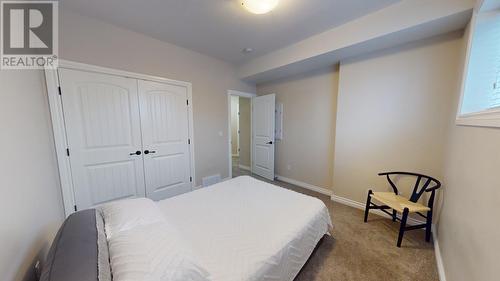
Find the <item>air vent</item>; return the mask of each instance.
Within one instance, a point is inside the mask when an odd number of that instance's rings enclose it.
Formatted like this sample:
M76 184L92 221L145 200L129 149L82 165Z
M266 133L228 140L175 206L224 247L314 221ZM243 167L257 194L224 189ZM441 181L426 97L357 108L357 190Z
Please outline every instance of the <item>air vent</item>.
M205 187L218 183L221 181L221 177L220 174L215 174L217 175L214 175L202 178L202 186Z

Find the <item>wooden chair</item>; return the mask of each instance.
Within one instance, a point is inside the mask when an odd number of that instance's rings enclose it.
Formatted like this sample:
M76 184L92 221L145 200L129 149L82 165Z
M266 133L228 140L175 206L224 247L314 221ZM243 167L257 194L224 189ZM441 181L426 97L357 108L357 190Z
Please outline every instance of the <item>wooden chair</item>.
M393 221L399 220L401 222L397 244L397 247L401 247L403 236L405 231L426 228L426 241L430 242L434 199L436 190L441 187L441 183L437 179L421 174L406 172L388 172L377 174L380 176L386 176L386 177L394 192L373 192L369 189L368 194L364 218L364 222L367 222L369 211L371 209L378 209L386 213L391 216ZM398 189L390 176L412 176L416 177L416 182L411 195L409 199L399 195ZM416 213L426 219L426 223L417 225L406 226L409 213ZM426 206L422 204L418 203L418 201L425 191L431 193ZM384 204L385 205L377 205L370 201L372 198ZM398 212L402 214L401 219L396 216ZM392 214L387 211L387 209L392 209ZM421 212L427 212L426 216ZM423 185L419 184L423 181Z

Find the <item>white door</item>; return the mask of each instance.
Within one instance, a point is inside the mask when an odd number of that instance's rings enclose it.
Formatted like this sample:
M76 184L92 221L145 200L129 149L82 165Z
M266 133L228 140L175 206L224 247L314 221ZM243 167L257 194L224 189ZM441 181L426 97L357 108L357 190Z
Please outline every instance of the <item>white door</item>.
M59 73L65 123L66 127L75 199L78 209L84 209L113 200L126 198L141 197L145 196L144 174L142 152L140 120L138 103L137 80L115 76L60 68Z
M270 180L274 180L274 174L275 130L275 94L260 96L252 99L252 105L253 109L252 120L253 127L252 131L253 139L253 144L252 151L253 157L252 172Z
M146 193L147 197L156 200L160 200L193 190L191 186L189 141L187 91L187 87L139 80L139 91L144 154Z

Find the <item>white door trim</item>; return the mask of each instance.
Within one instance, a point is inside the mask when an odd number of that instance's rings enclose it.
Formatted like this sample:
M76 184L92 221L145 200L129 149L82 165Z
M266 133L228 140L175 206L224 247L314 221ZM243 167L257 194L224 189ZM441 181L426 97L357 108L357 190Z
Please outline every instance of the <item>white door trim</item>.
M237 132L236 137L237 137L236 144L236 153L235 155L231 149L231 151L232 157L237 156L235 157L239 157L240 143L240 138L239 129L240 131L239 124L239 102L238 100L238 105L236 119L236 128ZM230 140L232 146L232 134L233 132L231 127L231 135ZM232 111L232 104L233 101L231 99L231 111ZM230 122L232 122L233 115L231 118ZM231 114L232 115L233 111ZM232 94L231 96L233 96Z
M228 163L229 161L228 172L229 178L232 178L232 158L231 135L231 96L236 96L248 98L252 99L253 98L257 96L255 93L249 93L233 90L228 90L227 93L227 97L228 119L228 131L227 129L228 135ZM250 167L252 166L253 158L252 151L251 154L251 163ZM251 136L251 142L250 146L251 148L253 143L253 139ZM252 130L252 123L250 125L250 130ZM250 113L252 116L252 110L251 108ZM252 122L252 118L250 118L251 122ZM250 135L252 135L251 133L250 131Z
M73 186L73 180L71 174L71 168L67 152L68 145L61 97L59 94L59 81L56 68L45 68L45 75L53 132L56 155L58 163L59 172L64 208L66 217L75 212L75 202ZM196 186L194 146L193 106L192 97L192 84L188 82L173 80L161 77L131 72L114 69L81 63L64 60L59 60L59 64L58 68L64 68L92 72L138 79L183 86L187 88L188 102L188 120L190 144L189 146L190 154L190 169L193 180L191 183L192 190Z

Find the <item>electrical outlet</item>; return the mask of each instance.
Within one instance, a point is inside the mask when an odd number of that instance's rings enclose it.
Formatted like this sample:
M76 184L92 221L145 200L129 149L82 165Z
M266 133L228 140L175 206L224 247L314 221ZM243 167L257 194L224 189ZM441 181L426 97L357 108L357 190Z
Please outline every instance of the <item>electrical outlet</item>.
M289 164L287 164L287 170L289 170L289 172L292 168L293 167Z
M38 259L34 265L34 271L36 280L40 280L41 276L41 265L39 260Z

